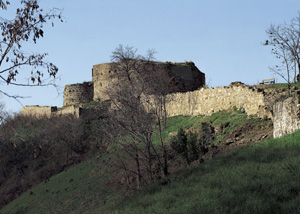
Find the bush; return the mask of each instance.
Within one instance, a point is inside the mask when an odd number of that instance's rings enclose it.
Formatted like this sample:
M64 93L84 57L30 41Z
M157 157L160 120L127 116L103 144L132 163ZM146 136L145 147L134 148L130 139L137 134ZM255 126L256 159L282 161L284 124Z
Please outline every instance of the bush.
M67 167L77 163L92 155L102 149L106 140L105 137L105 118L101 115L104 111L94 111L93 114L77 119L69 116L46 118L35 118L18 115L8 120L0 126L0 208L22 193L32 186L47 179L51 176L61 171ZM23 181L26 181L25 185Z
M197 145L198 143L198 135L195 133L190 132L187 134L181 127L181 130L180 128L176 137L171 138L171 147L187 161L188 165L192 164L190 163L192 162L199 159L199 150Z
M176 151L176 153L180 154L187 162L189 166L193 161L194 161L198 160L200 156L205 154L208 152L210 144L212 143L215 137L215 135L213 127L207 123L202 123L201 126L199 133L194 133L190 131L187 134L181 127L179 130L176 136L172 138L171 139L171 145L172 149Z

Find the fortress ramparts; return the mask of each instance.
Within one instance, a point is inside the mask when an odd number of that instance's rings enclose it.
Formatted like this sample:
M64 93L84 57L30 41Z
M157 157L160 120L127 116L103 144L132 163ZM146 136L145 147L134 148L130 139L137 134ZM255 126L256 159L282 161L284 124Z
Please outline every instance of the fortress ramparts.
M44 117L48 118L56 116L68 115L72 115L77 118L81 115L82 109L81 107L74 105L73 105L58 109L56 106L40 106L37 105L33 106L24 106L21 111L21 114L26 116L30 116L38 118L42 118Z
M45 117L49 118L54 115L52 114L57 111L57 107L55 106L41 106L35 105L33 106L24 106L21 111L21 114L24 115L28 116L28 115L36 117Z
M244 109L248 116L252 116L264 119L272 119L274 122L274 137L278 137L291 132L300 128L300 103L299 98L288 99L284 101L277 102L278 99L288 94L287 89L262 89L258 87L249 86L239 82L235 82L226 87L205 88L205 74L200 71L192 62L184 63L168 63L154 62L156 66L163 70L174 80L172 90L167 96L166 108L168 116L185 115L193 116L200 115L210 115L216 112L233 108L234 107ZM85 103L93 101L104 101L109 99L106 92L109 88L112 81L119 81L111 74L113 74L116 63L104 63L93 66L92 82L78 84L66 85L64 92L64 97L63 108L58 109L56 106L25 106L22 110L22 115L31 115L38 118L65 115L73 115L78 118L84 111L80 106ZM151 95L145 98L151 102ZM294 94L300 95L299 89Z
M216 112L224 110L231 109L234 107L238 108L243 108L248 116L256 116L260 118L267 119L272 119L272 115L268 104L265 99L265 95L262 90L253 88L245 85L235 85L228 87L219 87L202 89L195 91L183 93L176 93L167 95L167 99L166 108L169 116L184 115L194 116L199 115L210 115Z
M79 117L81 113L80 106L85 103L88 103L92 101L99 101L101 102L109 99L107 91L113 81L117 81L119 80L112 75L119 62L112 63L105 63L94 65L92 71L92 82L88 82L77 84L65 85L64 94L63 109L57 109L57 107L45 106L25 106L22 110L22 115L32 115L36 117L40 117L44 116L48 117L56 115L72 114ZM162 70L173 79L172 83L174 86L170 92L181 92L192 91L204 86L205 84L205 74L198 69L193 62L175 63L165 62L167 63L159 62L151 62L151 65L155 65L157 69Z

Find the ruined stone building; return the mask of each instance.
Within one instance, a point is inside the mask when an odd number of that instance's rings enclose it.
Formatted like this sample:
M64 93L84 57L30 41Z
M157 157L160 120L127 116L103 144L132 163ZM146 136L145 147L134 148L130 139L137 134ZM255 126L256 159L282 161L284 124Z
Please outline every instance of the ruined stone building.
M58 109L57 107L33 106L25 106L22 110L22 114L27 115L29 114L37 116L43 115L49 117L53 115L60 115L74 111L73 115L80 115L80 105L94 101L102 102L108 100L109 98L106 92L112 81L116 81L112 74L113 70L118 62L112 63L105 63L94 65L92 71L92 82L87 82L76 84L66 85L64 91L63 109ZM164 71L166 75L170 76L174 81L170 84L173 84L172 90L168 93L193 91L205 86L205 74L198 69L193 62L175 63L152 62L158 68Z
M173 84L172 90L168 93L193 91L205 86L205 74L198 69L193 62L177 63L170 63L154 62L157 68L165 72L166 74L174 79ZM107 96L106 90L109 88L113 78L112 74L115 67L115 63L105 63L101 64L93 65L92 81L94 85L94 96L93 100L98 101L103 101L109 99L108 94Z
M205 88L205 74L200 71L192 62L184 63L171 63L153 62L174 80L169 84L173 84L172 91L170 91L166 98L167 101L166 106L168 116L185 115L193 116L200 115L210 115L215 112L235 108L240 109L244 109L248 116L252 116L264 119L272 119L274 123L274 137L279 137L292 132L300 128L300 89L295 88L290 91L296 96L283 101L282 97L287 97L288 93L287 89L265 89L255 86L249 86L239 82L232 82L229 86L210 88ZM115 63L104 63L93 66L92 75L92 82L87 82L79 84L66 85L64 91L64 100L62 109L55 106L25 106L22 110L22 115L31 115L37 117L48 117L71 114L78 118L84 111L83 105L92 101L101 102L108 100L107 89L111 87L111 82L119 80L112 75ZM147 97L151 100L151 95Z

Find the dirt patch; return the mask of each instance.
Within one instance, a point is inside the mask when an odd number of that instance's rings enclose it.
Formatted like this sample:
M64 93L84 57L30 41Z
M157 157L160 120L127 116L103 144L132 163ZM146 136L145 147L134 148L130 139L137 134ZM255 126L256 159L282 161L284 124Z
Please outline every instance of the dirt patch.
M211 149L210 150L203 158L203 160L207 160L210 159L215 156L224 152L230 151L241 147L247 145L251 143L258 142L272 138L273 132L273 128L270 121L270 123L266 126L261 126L257 124L248 124L238 127L231 133L227 136L224 139L219 145L211 145Z

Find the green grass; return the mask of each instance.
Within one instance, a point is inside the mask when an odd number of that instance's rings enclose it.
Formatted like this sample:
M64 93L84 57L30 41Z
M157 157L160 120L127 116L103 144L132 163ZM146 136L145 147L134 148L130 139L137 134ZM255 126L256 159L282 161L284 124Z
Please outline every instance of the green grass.
M227 153L205 163L188 168L174 174L170 177L171 183L165 186L158 184L154 184L137 193L123 202L111 213L223 213L300 213L300 191L300 130L298 132L279 139L275 139L248 146L233 152Z
M128 197L122 188L117 189L108 182L116 177L118 170L109 167L103 162L109 158L107 154L99 158L94 158L81 163L52 177L48 182L37 185L4 208L0 213L4 214L27 213L125 213L240 213L239 208L243 212L265 211L271 207L280 204L275 197L288 201L292 205L299 202L300 179L287 169L297 168L300 161L299 155L300 151L300 145L297 141L300 137L300 133L298 133L278 140L263 142L226 154L202 164L184 169L170 176L171 184L164 186L158 183L153 184L138 192ZM209 117L199 116L195 117L177 116L168 119L167 129L163 133L165 137L169 137L170 133L177 132L179 128L196 129L200 127L202 122L208 122L217 127L229 121L229 125L225 129L224 136L245 123L256 123L261 126L271 122L247 118L245 114L239 110L217 112ZM284 184L288 190L283 190ZM293 195L289 197L289 191ZM285 204L288 210L289 204ZM241 203L245 198L246 202Z
M276 89L288 88L288 84L286 83L278 83L274 84L270 84L258 85L259 87L267 89L271 88ZM292 82L291 87L298 87L299 89L300 85L300 82L295 82L297 83L293 83Z
M108 157L106 156L99 158L95 158L81 163L54 176L48 181L40 184L23 194L16 200L12 202L1 211L2 214L23 214L28 213L32 214L63 213L83 213L81 212L89 213L94 209L100 207L104 204L117 203L120 192L116 192L111 186L107 185L106 181L112 178L116 172L111 169L102 171L104 170L101 168L107 168L107 166L101 162Z
M240 109L233 109L233 110L217 112L209 116L205 116L201 115L192 117L188 116L175 116L168 119L167 123L167 127L162 134L164 139L170 139L170 134L175 133L175 135L180 128L187 129L195 130L197 132L201 127L202 122L208 123L212 126L218 128L224 124L228 123L227 127L225 127L224 133L220 134L216 140L215 140L214 144L218 144L224 139L226 135L230 134L238 127L243 126L247 124L255 124L262 127L266 126L270 126L271 121L267 121L253 118L249 119L245 113ZM154 144L159 142L158 134L156 131L154 134Z
M91 102L83 104L83 108L88 109L92 108L96 108L96 107L100 106L100 103L96 101L91 101Z
M200 125L202 120L204 116L202 115L194 117L186 116L176 116L169 118L168 119L167 124L167 128L164 130L163 135L163 136L165 139L169 137L170 133L172 133L177 132L180 128L184 128L186 129L191 127L195 127Z

